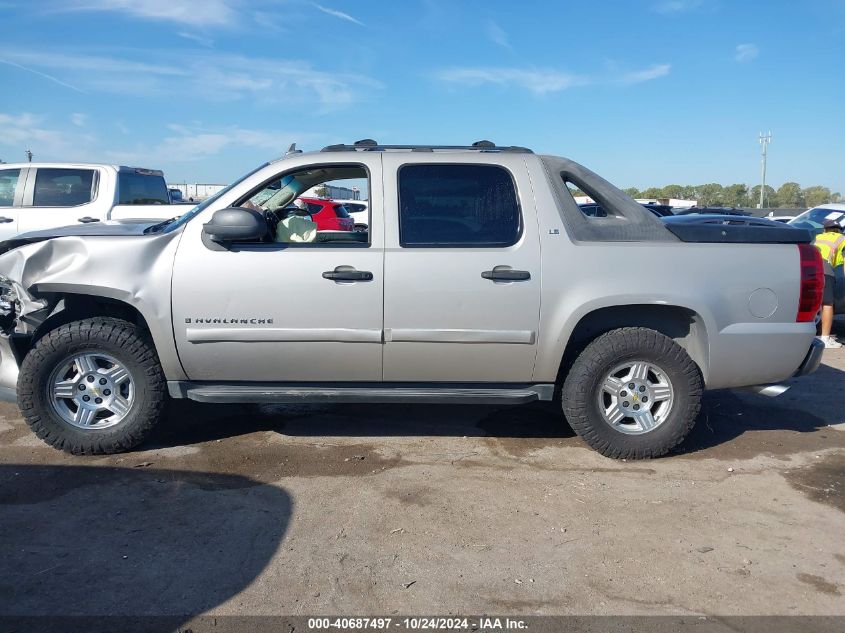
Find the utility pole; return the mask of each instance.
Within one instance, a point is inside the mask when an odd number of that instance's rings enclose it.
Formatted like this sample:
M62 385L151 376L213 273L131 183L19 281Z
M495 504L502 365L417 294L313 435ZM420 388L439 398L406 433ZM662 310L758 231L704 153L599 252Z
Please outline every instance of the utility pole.
M767 161L767 147L772 139L772 134L770 130L767 134L761 132L759 135L759 142L761 146L761 181L760 200L758 208L764 208L765 198L766 177Z
M30 162L31 163L32 162L33 154L31 150L29 148L27 151L26 149L26 155L29 163Z

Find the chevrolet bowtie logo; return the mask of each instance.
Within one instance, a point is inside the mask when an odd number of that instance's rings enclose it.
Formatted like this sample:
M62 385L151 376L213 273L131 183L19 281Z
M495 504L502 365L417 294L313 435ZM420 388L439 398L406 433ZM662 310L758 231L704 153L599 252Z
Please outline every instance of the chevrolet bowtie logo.
M632 399L635 403L639 401L639 399L638 395L634 394L633 393Z

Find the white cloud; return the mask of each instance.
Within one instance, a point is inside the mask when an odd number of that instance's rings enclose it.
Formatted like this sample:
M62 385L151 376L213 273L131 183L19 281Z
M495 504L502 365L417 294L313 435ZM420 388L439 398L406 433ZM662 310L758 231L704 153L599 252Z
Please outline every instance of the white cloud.
M435 77L444 82L473 87L485 85L496 85L505 87L514 86L531 92L538 95L561 91L587 82L586 78L558 71L546 69L527 69L508 67L460 67L446 69L436 73Z
M448 68L435 73L435 78L444 82L469 87L492 85L526 90L536 95L545 95L587 85L610 84L635 84L665 76L669 73L671 66L667 64L658 64L643 70L625 73L620 76L598 77L569 73L553 69L543 69L508 67L458 67Z
M3 160L15 160L19 156L22 161L24 150L31 149L36 157L43 159L80 160L91 156L90 149L97 140L92 135L76 130L61 130L52 128L46 124L43 118L32 113L10 114L0 112L0 129L4 130L0 138Z
M87 115L80 113L71 113L70 119L72 124L78 127L84 127L86 123L87 119Z
M183 31L177 32L177 34L180 37L194 42L208 48L213 47L214 42L211 38L207 37L194 33Z
M258 150L271 156L281 156L292 142L307 143L318 143L325 140L324 135L320 134L249 128L236 126L208 129L198 124L187 125L171 124L166 127L171 132L153 146L139 146L130 150L120 150L107 152L109 159L119 162L130 162L151 164L196 162L217 156L224 152L239 150Z
M671 68L671 64L656 64L642 70L630 72L623 75L621 79L622 83L629 84L633 84L640 83L652 80L668 75Z
M0 49L0 59L10 60L15 65L26 64L30 71L45 75L44 70L58 71L86 91L149 97L171 95L175 82L187 98L221 101L231 101L249 98L275 103L308 104L321 111L337 110L364 98L383 85L372 78L362 75L315 69L309 62L286 59L255 58L212 52L178 52L149 50L138 53L143 62L128 58L85 55L57 51L43 52ZM54 81L72 87L67 82L50 77ZM174 58L179 60L178 66L171 63Z
M742 63L751 61L755 59L759 56L759 49L755 44L748 43L744 44L741 44L736 47L735 60Z
M513 50L509 40L508 35L505 30L500 27L494 20L488 21L486 31L489 38L492 42L500 46L509 50Z
M55 7L59 11L80 11L119 12L135 17L153 20L169 21L196 26L222 26L231 25L236 22L237 13L230 0L66 0Z
M653 10L662 14L675 14L693 10L699 7L703 4L703 0L664 0L654 5Z
M365 26L362 22L347 13L315 3L313 3L313 6L320 11L331 16L356 24L361 26Z

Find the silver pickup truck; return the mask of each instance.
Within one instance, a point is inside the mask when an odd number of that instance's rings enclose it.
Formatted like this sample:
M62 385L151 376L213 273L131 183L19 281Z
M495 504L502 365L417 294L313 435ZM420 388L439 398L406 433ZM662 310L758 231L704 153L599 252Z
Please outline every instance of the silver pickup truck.
M683 440L695 423L703 390L770 384L817 369L822 351L814 336L823 283L821 261L807 231L765 220L717 217L658 218L605 180L573 161L482 141L470 146L390 146L363 141L310 153L293 152L246 175L178 219L154 224L107 222L23 235L0 246L0 385L6 398L15 398L32 431L52 446L76 454L121 452L140 444L157 422L167 396L212 403L321 402L522 403L536 400L555 401L572 428L595 450L614 458L647 458L664 454ZM305 230L286 225L298 196L318 185L353 178L368 194L368 231L309 230L319 224L303 217ZM587 216L572 198L575 189L588 194L604 212Z

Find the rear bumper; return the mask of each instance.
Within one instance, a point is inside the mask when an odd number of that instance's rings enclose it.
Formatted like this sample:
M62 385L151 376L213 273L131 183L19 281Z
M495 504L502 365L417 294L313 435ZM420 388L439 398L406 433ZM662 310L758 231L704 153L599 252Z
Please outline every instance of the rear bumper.
M802 376L815 372L820 365L824 349L824 344L819 340L814 338L812 342L809 350L803 361L794 375L795 377Z
M709 341L710 346L709 371L706 375L707 389L735 388L748 386L777 384L795 375L797 369L806 359L815 339L815 325L811 323L738 323L730 325L711 337Z

